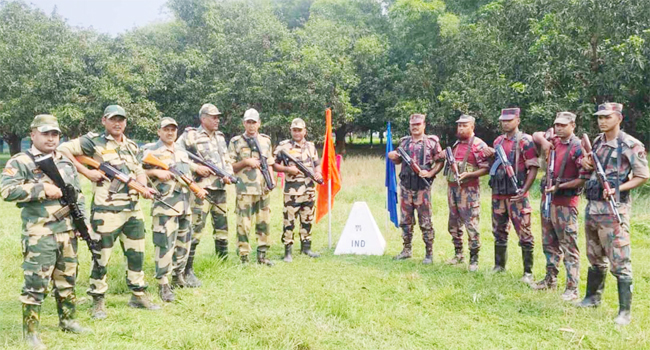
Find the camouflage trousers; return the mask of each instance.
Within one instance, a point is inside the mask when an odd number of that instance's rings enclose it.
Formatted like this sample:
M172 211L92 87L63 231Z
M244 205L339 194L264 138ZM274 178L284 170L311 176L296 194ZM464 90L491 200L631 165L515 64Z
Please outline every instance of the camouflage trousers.
M146 288L143 267L145 244L144 218L141 210L114 212L104 211L92 211L91 216L91 224L94 232L93 236L97 239L97 234L101 236L100 244L102 249L98 256L98 263L93 262L90 278L90 285L87 291L88 294L102 296L107 292L108 288L106 275L109 262L116 240L119 239L122 250L127 261L126 282L134 295L143 295Z
M455 248L462 249L463 245L462 239L463 233L462 229L464 225L468 235L468 245L471 250L479 249L481 245L480 240L480 234L478 230L480 219L480 188L475 186L468 187L448 186L448 205L449 209L448 226L448 230L451 236Z
M155 260L155 276L160 284L169 284L169 277L174 270L174 275L183 274L185 269L192 239L191 224L191 214L175 216L157 215L152 217L153 227L153 241L155 248L154 254Z
M412 243L413 234L415 222L415 211L417 211L417 220L422 232L423 240L426 246L430 246L433 244L435 233L431 220L431 208L430 189L426 189L414 191L400 187L400 194L401 217L400 226L402 229L402 237L405 246L410 247Z
M577 208L568 206L559 206L551 204L550 218L541 217L543 249L546 259L546 264L547 274L555 278L558 275L560 262L563 258L567 276L566 283L567 289L575 289L579 287L580 269L580 254L578 246L578 212ZM543 200L541 204L543 207Z
M531 232L531 223L530 219L532 209L528 198L525 197L518 201L513 201L509 199L492 199L492 223L493 233L495 240L495 245L503 246L507 245L510 223L511 220L515 229L519 237L519 246L523 248L528 248L532 249L534 246L534 238Z
M611 273L616 277L632 278L631 253L629 214L621 212L622 223L619 225L611 215L591 215L587 212L585 216L585 231L587 250L587 256L591 265L605 272L608 268L607 261L611 266Z
M192 243L197 244L199 243L202 236L202 232L207 222L208 214L210 214L212 218L213 230L213 238L216 240L228 240L228 230L227 213L226 215L227 207L226 202L227 198L227 194L226 190L218 190L208 189L208 194L212 200L222 208L224 212L221 211L212 204L193 195L192 212L192 231Z
M300 225L299 233L301 241L311 240L311 230L314 217L315 192L311 191L301 195L292 195L284 194L284 203L283 214L284 218L283 223L284 228L283 230L282 243L286 245L294 243L293 237L294 237L295 222L298 221Z
M74 290L78 268L77 249L77 239L73 231L63 232L63 233L43 235L31 235L23 234L22 238L24 285L19 299L23 304L41 305L48 293L48 288L52 280L55 294L57 298L74 300Z
M237 194L236 199L237 229L238 245L238 252L240 256L246 256L250 254L251 250L251 246L249 242L249 234L251 230L253 217L256 217L255 231L258 239L258 248L269 248L270 219L270 194L260 195L243 195Z

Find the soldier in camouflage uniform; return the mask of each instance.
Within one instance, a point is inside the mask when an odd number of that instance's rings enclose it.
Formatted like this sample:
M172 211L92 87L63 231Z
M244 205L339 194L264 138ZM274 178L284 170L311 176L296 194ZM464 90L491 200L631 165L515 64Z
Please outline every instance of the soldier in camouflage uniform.
M100 135L92 132L63 144L57 149L74 163L78 171L92 181L94 194L91 210L91 224L102 249L98 252L99 258L93 262L88 292L93 298L92 317L96 319L106 319L105 298L108 287L106 273L111 254L118 238L127 261L126 281L133 294L128 304L130 307L154 310L161 308L151 302L145 293L146 287L143 268L145 241L144 217L139 202L139 194L122 182L105 180L101 171L87 168L73 157L83 155L91 157L100 162L106 162L146 187L148 179L137 158L138 145L123 134L126 124L126 113L123 108L117 105L109 105L104 111L102 122L106 131ZM152 191L143 195L147 199L153 198L153 189L148 189Z
M532 211L528 196L528 192L534 181L539 167L537 151L531 136L519 131L520 113L520 108L510 108L502 110L499 120L504 134L498 137L494 142L494 147L502 146L514 170L520 191L516 191L506 173L505 168L502 164L495 162L490 172L491 177L489 183L492 189L492 223L495 240L495 263L494 272L500 272L505 270L507 259L507 245L509 226L511 220L519 237L519 244L522 250L522 257L524 270L522 281L528 284L534 282L532 273L534 241L531 231L530 215Z
M269 241L270 227L270 191L265 182L260 169L261 162L266 162L272 179L274 178L272 170L272 144L269 136L257 133L261 124L259 114L255 109L249 109L244 114L243 121L245 133L232 138L229 145L230 156L233 161L233 167L235 174L240 180L236 185L236 203L238 250L242 263L248 263L251 246L248 239L252 224L252 217L256 216L255 230L258 238L257 257L257 262L269 266L273 265L272 261L266 256L270 245ZM251 138L257 138L261 150L252 150L247 140Z
M587 181L585 190L588 201L585 211L585 229L588 259L591 265L588 271L586 297L579 303L579 307L594 307L600 304L609 260L612 273L618 280L619 313L614 321L620 325L627 325L631 322L632 281L630 227L631 203L630 190L644 184L650 176L644 147L641 142L620 130L623 106L617 103L607 103L600 105L597 112L599 128L602 133L593 141L593 150L603 166L607 179L611 187L610 191L605 190L597 178L595 170ZM621 220L619 224L607 202L611 196L617 201ZM594 160L589 156L583 158L582 165L588 170L594 169Z
M168 170L159 169L149 164L143 164L146 173L153 181L153 185L163 196L163 200L174 207L175 211L157 202L153 203L152 210L153 240L155 251L156 278L159 284L159 295L164 302L172 302L175 298L170 285L169 277L172 276L173 284L180 287L185 287L186 283L184 278L187 259L189 254L192 237L191 225L192 217L190 206L190 198L191 192L185 183ZM173 118L166 117L162 119L158 130L159 140L155 143L148 144L143 147L139 156L143 160L149 153L167 165L191 177L191 171L197 169L199 165L191 162L186 152L175 146L178 125Z
M317 253L311 251L311 231L315 205L315 181L307 177L292 163L286 164L280 154L281 150L292 156L314 172L316 179L322 179L320 172L318 155L314 143L305 140L306 132L306 124L301 118L295 118L291 124L292 139L280 142L274 153L275 157L274 171L283 172L287 174L284 190L284 229L282 239L285 249L284 262L292 262L292 249L295 224L297 220L300 225L299 231L301 244L301 253L313 258L320 257Z
M228 254L228 225L226 212L227 208L227 195L225 185L230 184L227 178L222 179L211 173L207 167L201 166L196 170L198 176L194 179L201 187L206 188L210 197L219 207L212 204L207 201L192 195L193 231L191 248L186 267L185 279L189 287L197 287L202 284L196 276L193 269L194 256L208 218L209 213L212 218L214 243L217 256L222 259L226 259ZM227 148L224 134L218 130L221 113L214 104L204 104L199 111L201 126L197 128L188 127L177 141L179 148L192 153L212 162L223 170L231 174L233 173L232 164Z
M480 247L480 235L478 230L480 217L480 196L479 177L487 175L490 166L489 161L482 152L489 146L474 134L475 118L468 115L463 115L456 121L458 139L451 148L459 170L459 181L447 163L446 173L448 185L448 198L449 212L448 227L455 249L455 256L446 263L453 265L463 263L464 259L463 252L462 229L463 225L467 231L470 256L469 270L473 272L478 270L478 255ZM461 183L459 188L458 181Z
M412 258L412 245L413 231L415 222L414 213L417 209L418 223L421 229L425 246L425 256L423 264L432 264L432 254L435 232L431 220L431 189L425 180L433 181L437 173L441 171L444 164L444 156L437 136L425 134L425 114L412 114L410 118L410 130L411 136L403 137L400 141L400 145L423 170L417 175L410 167L402 165L400 173L401 221L403 244L403 251L394 258L398 260ZM397 151L392 151L387 155L394 163L401 164L402 160Z
M22 233L24 284L20 298L23 306L23 334L30 347L41 349L45 348L38 333L41 305L47 294L50 281L53 281L61 329L68 332L79 333L85 331L74 319L76 299L74 289L78 270L77 249L77 241L74 225L69 214L57 221L57 213L64 209L59 202L63 192L36 166L35 157L51 154L57 167L65 182L74 186L79 195L78 203L83 212L83 199L77 171L72 163L55 150L59 142L60 130L56 118L51 115L37 115L31 125L31 137L33 145L28 151L17 154L8 161L0 179L0 192L6 201L13 201L22 209L21 216L23 220Z
M547 164L551 164L551 149L555 149L552 186L546 189L546 180L549 175L549 170L541 181L542 196L541 211L543 213L545 194L552 193L549 216L541 215L543 248L546 258L546 275L544 279L532 285L533 290L556 289L559 263L563 258L567 274L566 289L562 296L563 300L570 301L578 298L578 291L580 268L580 255L577 243L578 237L578 212L579 196L585 180L580 177L582 171L581 161L583 157L583 150L579 139L574 134L576 115L569 112L561 112L556 115L554 123L555 136L547 140L544 132L537 132L532 135L536 144L540 145L547 155Z

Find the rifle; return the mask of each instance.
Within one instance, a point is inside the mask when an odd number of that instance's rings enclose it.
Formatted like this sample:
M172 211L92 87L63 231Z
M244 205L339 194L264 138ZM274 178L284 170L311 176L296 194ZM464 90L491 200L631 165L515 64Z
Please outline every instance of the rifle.
M189 157L194 161L209 168L212 173L220 178L227 178L232 184L239 183L240 179L232 175L221 169L211 161L203 158L187 150Z
M586 153L590 154L595 166L595 170L599 181L608 194L611 190L611 186L607 180L606 174L600 160L593 149L591 143L587 134L583 134L582 139L582 145ZM608 198L609 205L612 212L616 219L619 224L622 222L618 208L619 204L618 204L613 196L609 195Z
M315 173L305 166L305 164L298 160L294 157L289 154L284 150L279 150L279 154L283 159L286 166L289 162L293 162L296 166L305 176L322 185L324 183L323 179L316 180Z
M248 144L252 151L257 151L259 155L260 165L260 170L261 172L267 187L270 192L275 186L268 167L267 158L262 154L260 145L257 139L257 136L249 137L244 136L244 138Z
M84 155L75 157L79 162L90 167L98 170L104 174L112 183L111 187L120 182L126 184L129 188L133 189L139 193L144 194L149 192L149 189L138 182L133 180L131 177L125 174L106 162L101 163L94 159ZM180 213L174 207L163 201L162 194L152 187L154 200L175 211L175 212ZM109 192L114 193L117 191L109 189Z
M493 166L493 169L497 170L495 169L501 164L504 168L508 177L512 183L512 184L518 194L521 190L518 184L517 179L513 167L508 158L502 146L498 144L495 149L497 158L497 160ZM518 148L518 145L513 146ZM492 176L492 171L491 174Z
M422 170L421 168L410 156L403 148L404 147L398 146L397 151L399 155L407 166L411 168L419 177ZM423 178L421 177L425 182L427 184L427 188L431 186L433 180L432 180L428 178Z
M556 153L555 149L551 147L549 154L548 162L547 166L546 183L545 190L551 188L554 183L554 173ZM551 206L552 199L553 195L552 192L545 193L544 194L544 200L542 214L544 218L550 218ZM552 128L547 134L551 139L554 135L554 132Z
M188 176L173 166L169 166L163 162L161 160L151 153L148 153L142 161L147 164L158 167L162 169L170 172L183 181L192 192L200 198L203 197L210 203L212 204L223 213L227 213L211 198L206 190L202 188Z
M54 162L51 153L35 159L35 163L42 171L46 175L47 175L62 192L62 196L59 201L63 208L53 214L58 221L70 215L74 226L79 233L81 238L86 242L91 253L92 258L95 264L97 264L97 258L94 252L101 252L101 247L98 241L93 240L90 235L84 214L77 203L78 195L76 188L71 184L65 182Z
M453 154L451 147L446 147L445 152L446 157L449 169L453 170L454 171L457 184L460 188L461 185L459 171L458 164Z

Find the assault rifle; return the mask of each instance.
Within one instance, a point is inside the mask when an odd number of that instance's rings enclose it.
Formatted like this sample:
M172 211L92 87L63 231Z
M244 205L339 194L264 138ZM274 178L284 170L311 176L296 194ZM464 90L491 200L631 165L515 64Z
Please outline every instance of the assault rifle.
M238 178L228 173L216 165L211 161L203 158L189 151L187 151L190 158L194 161L209 168L211 172L215 175L220 178L227 178L233 185L241 180Z
M322 185L324 183L323 179L316 180L315 173L301 162L284 150L280 150L278 153L283 159L284 162L287 167L289 162L293 162L296 166L305 176Z
M400 147L396 148L399 155L402 159L405 164L409 167L419 176L422 169L411 157L404 149L404 148L400 146ZM432 181L434 180L427 178L422 178L425 182L427 185L427 187L431 186Z
M554 173L556 153L555 149L551 147L549 154L547 168L546 177L546 181L545 190L550 188L553 186L555 173ZM552 198L554 193L544 191L544 198L542 214L544 218L550 218L551 206ZM549 134L549 138L553 138L554 134L553 129L550 129Z
M585 150L585 152L591 154L591 157L595 166L595 170L599 181L608 194L612 189L607 179L607 177L601 162L596 153L593 149L591 143L587 134L583 134L582 139L582 145ZM613 196L608 195L607 198L611 210L617 222L621 224L621 217L618 208L619 204L618 204Z
M261 172L267 187L270 192L275 186L268 167L267 158L262 154L260 145L257 139L257 136L249 137L244 136L244 138L248 144L252 151L256 151L259 155L260 165L260 170Z
M497 144L495 151L497 157L497 161L493 165L493 169L497 170L496 169L499 165L503 166L506 172L508 178L509 178L518 194L521 190L518 184L517 178L514 171L513 167L508 158L502 146Z
M461 185L458 164L453 154L451 147L446 147L445 152L448 168L454 172L457 184L460 188Z

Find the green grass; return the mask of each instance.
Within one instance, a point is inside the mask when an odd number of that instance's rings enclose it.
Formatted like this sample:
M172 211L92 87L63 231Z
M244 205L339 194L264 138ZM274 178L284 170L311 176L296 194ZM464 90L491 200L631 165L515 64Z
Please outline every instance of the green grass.
M569 348L606 349L649 348L650 327L650 268L646 262L650 261L650 200L636 198L633 224L633 259L635 282L632 324L625 328L614 327L612 320L618 310L615 280L608 275L603 307L592 310L579 310L559 299L563 289L552 292L536 292L521 283L521 256L514 231L511 236L508 272L497 275L490 274L493 253L488 188L483 184L481 227L483 245L479 273L469 274L464 267L445 266L442 262L454 254L447 230L446 184L438 178L433 188L434 226L436 230L433 266L422 266L423 250L420 232L416 230L414 259L397 263L390 258L401 250L400 231L393 227L385 228L383 162L377 157L348 156L342 167L343 189L336 199L333 211L333 239L337 241L353 202L366 200L387 241L385 256L335 256L327 247L327 219L314 227L314 247L324 255L317 261L298 256L291 265L281 262L281 193L275 190L272 198L272 256L277 266L270 268L255 265L239 266L234 251L234 231L233 196L230 192L230 261L223 263L216 262L212 240L206 237L199 247L196 269L204 284L202 288L177 291L177 301L156 312L133 310L126 306L130 294L124 281L125 262L121 252L115 250L109 269L108 319L101 321L90 320L88 312L91 303L84 292L88 286L89 256L86 247L80 245L79 320L94 331L90 335L74 336L57 331L56 306L50 296L44 304L42 326L44 342L52 349L403 349L546 349ZM18 299L22 283L19 210L12 204L1 202L0 240L0 344L2 348L21 348L21 317ZM541 249L539 213L535 210L533 225L537 246L535 252L535 276L540 279L544 273L544 259ZM151 293L157 302L149 219L148 215L147 256L145 270ZM582 271L581 296L584 292L587 264L583 235L581 231ZM534 195L533 206L539 208L539 195ZM562 268L560 282L563 288L565 273Z

